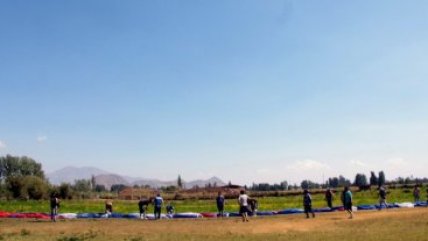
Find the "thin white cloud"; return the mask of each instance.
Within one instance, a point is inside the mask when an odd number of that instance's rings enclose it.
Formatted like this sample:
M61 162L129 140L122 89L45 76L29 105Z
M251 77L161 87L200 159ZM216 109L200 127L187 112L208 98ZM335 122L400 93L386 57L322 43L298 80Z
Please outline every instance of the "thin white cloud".
M5 149L6 148L6 144L4 142L0 140L0 149Z
M402 158L395 158L387 160L387 164L390 166L391 166L395 168L406 167L410 164L407 162Z
M325 181L324 178L330 176L334 171L331 166L324 162L319 161L310 159L303 160L299 160L295 162L285 166L285 169L281 172L281 176L290 183L295 183L300 184L301 181L307 179L312 181L321 182Z
M329 170L331 169L329 165L326 164L315 160L307 159L308 160L304 160L296 161L296 162L292 164L287 166L287 169L298 171L320 170Z
M47 137L45 136L38 136L36 140L38 143L41 143L46 141L47 139Z
M387 180L389 178L394 178L400 176L404 176L404 177L412 175L417 171L414 166L403 158L397 157L398 158L393 158L386 161L384 166L383 167L385 170L387 176Z
M370 166L368 164L358 160L351 160L350 163L351 165L359 167L366 167Z

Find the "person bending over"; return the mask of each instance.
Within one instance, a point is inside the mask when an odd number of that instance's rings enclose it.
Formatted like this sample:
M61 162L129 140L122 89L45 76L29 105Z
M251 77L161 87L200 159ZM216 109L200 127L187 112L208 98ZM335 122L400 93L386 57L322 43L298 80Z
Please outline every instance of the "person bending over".
M139 211L140 215L140 219L146 219L146 215L148 206L150 204L150 200L146 198L142 197L141 197L139 202L138 203Z

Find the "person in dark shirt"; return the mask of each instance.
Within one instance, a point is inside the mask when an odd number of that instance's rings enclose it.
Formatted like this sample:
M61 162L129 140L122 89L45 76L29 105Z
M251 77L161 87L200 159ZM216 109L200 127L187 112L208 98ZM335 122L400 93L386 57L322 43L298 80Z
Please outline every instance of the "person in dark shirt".
M249 206L251 210L252 216L257 216L258 207L258 203L257 199L253 198L250 198L248 201Z
M140 219L146 219L146 214L148 206L149 205L151 200L146 198L144 198L142 197L138 203L139 211L140 215Z
M333 208L332 203L333 197L333 193L330 188L328 188L325 193L325 199L327 203L327 206L331 209Z
M108 198L105 202L105 212L108 216L112 214L113 212L113 201L109 199Z
M386 209L387 207L388 209L388 205L386 200L387 194L385 189L382 185L379 189L379 210L381 210L384 205Z
M415 185L413 192L414 200L415 203L418 203L420 200L420 190L418 186L419 185Z
M221 192L218 192L218 195L216 199L216 203L218 212L218 216L220 217L224 217L224 211L225 199Z
M158 193L154 200L154 213L155 219L160 219L161 215L161 211L163 203L163 199L159 193Z
M171 214L170 215L174 214L175 210L173 205L170 203L169 202L166 206L166 210L167 214Z
M313 219L315 216L315 214L313 210L312 209L312 198L309 191L306 189L305 188L303 195L303 199L304 211L306 215L306 218L309 218L309 213L313 213L312 214Z
M353 198L352 193L349 188L350 187L345 186L344 189L344 191L342 193L342 200L344 207L345 211L349 213L349 219L352 219L353 217L353 209L352 211L353 203Z
M50 205L51 221L56 222L56 216L57 218L58 210L60 205L60 201L57 194L53 194L50 199Z

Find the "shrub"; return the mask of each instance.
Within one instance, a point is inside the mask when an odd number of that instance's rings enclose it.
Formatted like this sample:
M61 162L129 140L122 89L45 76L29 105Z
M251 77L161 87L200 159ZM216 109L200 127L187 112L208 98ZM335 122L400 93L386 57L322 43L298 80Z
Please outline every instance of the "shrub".
M23 181L24 185L23 186L23 190L21 191L21 195L24 194L30 199L39 200L47 196L49 188L49 184L44 180L39 177L35 176L26 176Z
M74 235L70 236L66 236L58 238L57 241L84 241L84 238Z
M60 198L65 199L71 199L72 197L72 188L70 184L68 183L63 183L58 187L58 191Z
M11 177L7 178L6 183L6 188L11 194L13 198L33 199L38 200L46 197L49 189L49 185L46 181L39 177L35 176L25 176L23 177Z
M13 198L19 198L22 196L21 193L23 185L23 179L19 177L8 177L6 180L6 188L11 194Z

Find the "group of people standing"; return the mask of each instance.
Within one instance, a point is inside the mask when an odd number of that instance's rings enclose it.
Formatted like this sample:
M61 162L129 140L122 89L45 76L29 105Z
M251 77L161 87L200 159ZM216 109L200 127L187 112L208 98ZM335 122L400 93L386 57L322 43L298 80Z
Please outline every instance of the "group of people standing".
M239 214L241 215L243 223L244 222L248 222L249 221L248 217L250 213L253 216L257 216L258 202L255 198L251 198L246 194L245 190L241 190L237 202L238 200L239 210ZM217 217L224 217L225 215L224 211L225 203L225 198L222 192L218 192L218 197L217 195L216 201L218 213Z
M342 193L341 197L344 209L349 215L349 218L352 219L353 217L353 213L352 208L353 204L352 202L353 198L352 197L352 193L348 187L345 187ZM306 216L306 218L309 218L311 213L313 219L314 217L315 219L315 213L313 209L312 208L312 197L310 193L306 188L303 193L303 202L304 212ZM329 208L333 210L333 198L334 194L330 188L328 188L325 193L325 199Z
M147 210L149 205L153 203L154 209L154 219L160 219L161 215L162 207L164 203L164 201L160 194L158 193L155 198L148 199L143 197L142 197L138 203L139 211L140 215L140 219L147 219ZM166 206L166 210L167 214L172 214L176 211L174 211L174 206L170 203L169 202Z
M255 198L251 198L246 194L245 190L241 190L237 200L239 207L239 213L241 216L243 222L249 222L248 215L256 216L258 207L258 202ZM154 209L154 219L161 219L161 212L164 202L164 201L159 193L153 198L140 198L138 205L140 215L140 219L147 219L147 210L149 205L153 203ZM353 219L353 196L349 187L344 187L341 196L341 200L345 211L349 214L349 218ZM310 213L314 219L316 214L312 208L312 197L310 191L306 189L303 192L303 205L306 218L310 218ZM53 194L50 199L51 220L55 222L60 204L60 200L57 194ZM225 206L226 200L222 192L218 192L216 199L216 204L218 212L217 217L225 217ZM387 192L384 186L378 188L379 203L378 207L380 211L383 207L388 208L387 197ZM333 210L333 203L334 193L329 187L325 192L325 199L329 208ZM113 213L113 202L109 198L105 203L105 212L107 215ZM419 186L416 185L413 190L413 194L415 203L420 201L420 191ZM169 202L166 206L166 210L167 214L174 214L174 208Z
M255 198L251 198L246 194L245 190L241 190L237 200L239 207L239 213L241 216L243 222L249 222L248 215L256 216L258 207L258 202ZM353 195L349 187L345 186L341 194L341 199L344 209L349 215L349 219L353 219ZM313 219L315 217L315 213L312 207L312 197L310 191L306 189L303 192L303 205L306 218L310 218L310 213ZM218 213L217 217L225 217L225 206L226 200L222 192L218 192L216 199L216 204ZM378 188L379 204L379 209L380 211L383 207L388 208L387 197L387 192L384 186ZM329 187L325 192L325 198L327 205L330 209L333 209L334 192ZM159 194L154 200L155 218L160 218L160 212L163 201ZM145 212L150 201L140 201L139 205L140 209L140 214ZM418 186L415 186L413 193L416 202L420 201L420 190ZM168 213L172 213L168 210L174 210L167 206L167 214ZM141 209L143 202L146 208Z
M350 188L346 186L342 192L341 196L341 200L343 205L344 210L349 214L349 218L352 219L353 217L353 196ZM310 218L309 217L310 212L314 218L315 214L312 208L312 198L309 191L305 188L303 195L303 201L304 211L306 215L306 218ZM383 207L388 208L387 199L387 193L385 187L381 186L378 193L379 197L379 203L378 208L380 211ZM332 190L328 188L325 193L325 198L328 208L333 209L333 200L334 194ZM416 201L416 195L415 198ZM416 186L415 189L416 191Z

